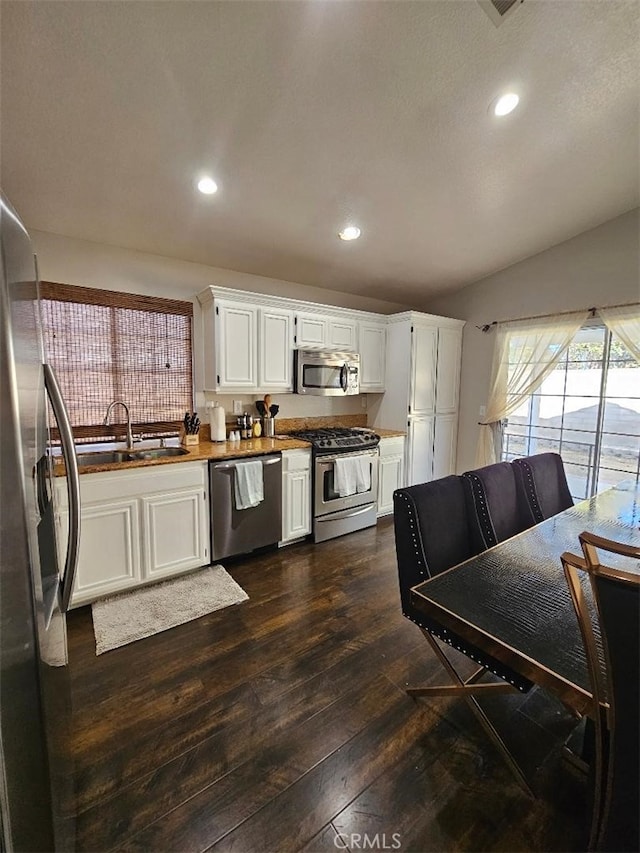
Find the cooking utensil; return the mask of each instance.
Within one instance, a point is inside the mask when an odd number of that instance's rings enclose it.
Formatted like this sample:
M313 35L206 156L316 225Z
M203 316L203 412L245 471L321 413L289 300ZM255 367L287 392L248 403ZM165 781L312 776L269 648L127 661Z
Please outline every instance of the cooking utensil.
M269 409L271 405L271 396L270 394L266 394L264 398L265 413L265 417L270 417L270 414Z
M266 415L266 408L265 404L263 400L259 400L254 403L258 412L261 417L265 417Z
M275 418L279 411L279 405L275 404L271 405L269 410L272 418Z

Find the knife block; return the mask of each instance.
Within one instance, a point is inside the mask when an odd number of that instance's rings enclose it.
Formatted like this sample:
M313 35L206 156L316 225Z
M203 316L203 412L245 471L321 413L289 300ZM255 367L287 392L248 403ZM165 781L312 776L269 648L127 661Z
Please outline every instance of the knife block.
M199 445L199 434L187 434L183 428L181 428L180 433L180 442L182 446L189 447L195 446Z

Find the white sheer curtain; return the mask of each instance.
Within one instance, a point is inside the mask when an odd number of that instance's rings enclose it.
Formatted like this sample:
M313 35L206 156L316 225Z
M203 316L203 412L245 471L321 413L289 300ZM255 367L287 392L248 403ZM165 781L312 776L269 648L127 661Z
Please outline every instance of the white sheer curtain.
M564 354L576 333L587 318L588 310L548 318L501 323L497 327L489 397L484 421L481 426L476 456L476 466L480 467L500 461L502 441L502 420L515 411L532 393L536 391Z
M638 363L640 364L640 304L616 308L599 308L598 313L610 331L620 339Z

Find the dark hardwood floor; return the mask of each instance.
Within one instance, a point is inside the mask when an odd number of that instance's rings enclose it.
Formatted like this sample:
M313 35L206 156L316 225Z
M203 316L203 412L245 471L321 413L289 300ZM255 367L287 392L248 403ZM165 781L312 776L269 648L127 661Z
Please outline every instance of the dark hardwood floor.
M404 693L405 685L441 678L439 666L417 628L400 615L392 522L387 519L374 528L318 545L306 543L224 565L250 596L250 600L96 658L90 607L71 613L68 619L74 727L73 749L77 771L77 843L80 850L201 851L334 851L338 849L398 849L402 851L479 850L583 850L587 840L586 780L560 757L560 745L575 723L559 703L541 691L490 698L484 704L526 770L538 797L534 801L521 790L461 700L413 700Z

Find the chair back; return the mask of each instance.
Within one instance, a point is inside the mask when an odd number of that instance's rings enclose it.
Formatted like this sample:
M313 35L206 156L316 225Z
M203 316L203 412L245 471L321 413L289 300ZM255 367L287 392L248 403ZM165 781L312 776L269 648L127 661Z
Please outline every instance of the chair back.
M471 532L472 545L478 553L503 541L527 528L522 521L518 506L515 473L512 465L506 461L463 473L462 478L464 484Z
M411 588L477 554L482 548L475 549L471 535L464 486L461 477L452 475L435 481L396 490L394 494L394 522L400 593L403 614L423 629L467 655L522 691L530 690L532 683L415 608L411 601Z
M639 778L640 756L640 689L638 683L640 668L640 548L615 542L583 532L580 537L584 559L565 553L562 560L583 637L594 701L593 715L596 721L596 791L590 849L613 851L640 851L640 789ZM598 549L629 558L634 564L634 572L601 564ZM588 571L599 624L594 625L591 612L580 582L579 571ZM601 638L602 655L598 651L598 634Z
M528 527L541 522L574 505L568 486L562 458L557 453L543 453L532 456L514 460L512 464L515 472L519 509L524 527Z
M412 587L474 555L470 539L463 486L460 477L452 475L437 480L396 490L394 494L394 522L400 589L403 613L417 622L419 618L410 602L410 591Z

